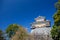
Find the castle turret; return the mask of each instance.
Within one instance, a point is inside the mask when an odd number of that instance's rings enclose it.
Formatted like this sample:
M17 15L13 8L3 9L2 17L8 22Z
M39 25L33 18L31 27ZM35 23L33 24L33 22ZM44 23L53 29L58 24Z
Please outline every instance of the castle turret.
M32 28L31 26L32 29L44 27L50 27L50 21L45 19L45 17L41 16L37 16L39 17L35 18L35 22L34 22L31 24Z

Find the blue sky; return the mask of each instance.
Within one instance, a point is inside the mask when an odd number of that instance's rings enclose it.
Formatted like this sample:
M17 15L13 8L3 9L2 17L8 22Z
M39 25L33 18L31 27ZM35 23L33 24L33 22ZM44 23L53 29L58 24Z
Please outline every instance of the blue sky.
M30 23L34 22L34 18L38 17L40 15L41 16L45 16L46 18L47 19L51 21L51 27L53 24L53 18L52 17L55 12L56 12L56 7L55 9L54 4L58 1L56 0L0 0L0 29L5 30L8 26L10 24L14 24L15 23L23 26L27 28L28 28L29 32L30 30L30 26L31 28Z

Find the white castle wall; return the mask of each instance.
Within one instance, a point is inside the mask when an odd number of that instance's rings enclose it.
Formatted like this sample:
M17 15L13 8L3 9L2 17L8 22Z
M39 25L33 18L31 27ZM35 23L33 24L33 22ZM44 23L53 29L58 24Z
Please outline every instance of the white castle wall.
M33 22L31 26L33 27L31 28L35 28L31 30L31 35L33 35L34 40L52 40L50 33L51 29L52 28L48 26L50 26L50 21L45 20L45 17L40 16L36 18L35 17L35 22ZM41 18L41 19L40 20L40 18Z

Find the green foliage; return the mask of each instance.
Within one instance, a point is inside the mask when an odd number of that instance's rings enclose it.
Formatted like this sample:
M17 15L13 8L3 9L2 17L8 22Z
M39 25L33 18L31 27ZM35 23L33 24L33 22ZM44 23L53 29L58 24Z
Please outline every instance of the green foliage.
M59 1L55 3L55 7L59 10L60 10L60 0Z
M6 33L8 33L9 37L12 37L18 29L19 27L19 25L15 24L11 24L11 26L10 24L6 30Z
M54 15L54 17L53 15L55 25L60 25L60 10L58 10Z
M60 0L58 0L58 2L56 4L57 9L58 9L56 13L55 13L53 17L54 19L54 24L51 31L51 35L54 40L60 40Z
M16 24L11 24L11 26L10 24L6 30L7 35L8 34L11 39L12 40L23 40L28 36L27 31L26 29L21 26L20 26Z
M59 39L60 37L60 26L56 27L58 26L54 25L51 31L52 38L55 40Z

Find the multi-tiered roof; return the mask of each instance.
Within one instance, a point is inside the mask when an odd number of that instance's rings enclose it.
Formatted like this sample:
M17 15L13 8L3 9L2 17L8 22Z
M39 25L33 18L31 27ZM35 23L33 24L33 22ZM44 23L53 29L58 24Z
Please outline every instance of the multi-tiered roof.
M45 19L45 17L41 16L37 16L39 17L35 18L35 23L34 21L31 25L33 26L31 28L33 29L43 27L50 27L50 21Z

